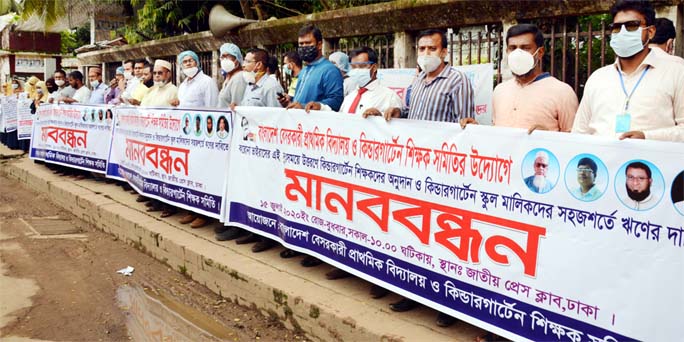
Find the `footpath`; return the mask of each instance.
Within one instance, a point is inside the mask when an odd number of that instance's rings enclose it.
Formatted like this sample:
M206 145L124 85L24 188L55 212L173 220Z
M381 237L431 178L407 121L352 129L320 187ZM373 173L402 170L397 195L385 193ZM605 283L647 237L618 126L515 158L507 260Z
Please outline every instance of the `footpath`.
M179 214L163 219L159 217L159 213L146 213L144 203L135 202L136 196L115 185L91 180L80 180L56 175L43 165L36 164L26 156L0 145L0 174L17 180L29 188L48 195L51 201L101 230L118 238L173 268L225 298L243 306L254 308L266 316L276 317L290 329L303 333L310 339L324 341L472 341L484 331L461 321L446 329L435 326L436 311L425 307L402 313L391 312L388 305L400 298L394 294L378 300L372 299L369 294L370 283L354 277L331 281L325 278L325 273L332 269L328 264L308 269L299 265L302 256L285 260L278 256L282 248L276 248L257 254L251 252L251 245L236 245L234 241L219 242L214 239L214 227L220 222L197 230L178 223Z

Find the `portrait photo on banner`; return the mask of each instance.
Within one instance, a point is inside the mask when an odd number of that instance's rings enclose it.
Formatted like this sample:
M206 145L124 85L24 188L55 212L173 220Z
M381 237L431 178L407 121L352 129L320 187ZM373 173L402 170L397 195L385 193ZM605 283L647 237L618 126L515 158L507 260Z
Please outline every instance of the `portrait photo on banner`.
M566 187L570 194L575 198L581 201L590 202L597 200L605 193L609 182L609 173L607 168L603 162L597 157L591 154L579 154L571 159L566 166L564 175Z
M543 148L536 148L527 153L522 163L521 175L525 184L529 190L535 193L542 194L547 193L555 187L558 181L560 174L560 166L558 160L554 154L548 150Z
M652 209L660 202L664 194L665 184L661 171L651 162L644 160L632 160L623 164L617 171L615 177L614 186L616 195L620 200L623 205L632 210L641 211Z
M671 199L674 206L680 215L684 216L684 171L681 171L675 178L672 183L671 188Z

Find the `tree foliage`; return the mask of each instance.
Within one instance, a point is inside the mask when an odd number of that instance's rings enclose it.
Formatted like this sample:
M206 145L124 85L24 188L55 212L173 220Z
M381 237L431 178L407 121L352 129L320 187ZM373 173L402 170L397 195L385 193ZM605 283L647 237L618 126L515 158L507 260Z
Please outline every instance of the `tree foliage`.
M90 23L86 24L86 25L73 30L67 31L63 31L60 33L61 37L61 53L64 55L73 55L76 48L86 45L90 43Z
M65 5L66 1L62 0L23 0L20 7L21 17L22 20L26 20L35 15L43 22L45 23L45 27L48 28L57 23L60 18L66 15L66 10Z

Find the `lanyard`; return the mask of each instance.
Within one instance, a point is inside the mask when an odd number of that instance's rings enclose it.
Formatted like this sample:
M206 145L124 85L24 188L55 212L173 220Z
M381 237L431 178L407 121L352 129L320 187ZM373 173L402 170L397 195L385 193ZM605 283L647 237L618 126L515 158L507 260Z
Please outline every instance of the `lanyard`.
M626 97L625 108L625 112L627 112L631 98L637 88L647 72L651 66L647 66L641 75L631 92L628 94L626 89L625 86L622 74L619 69L617 70L620 80L622 88L623 91Z

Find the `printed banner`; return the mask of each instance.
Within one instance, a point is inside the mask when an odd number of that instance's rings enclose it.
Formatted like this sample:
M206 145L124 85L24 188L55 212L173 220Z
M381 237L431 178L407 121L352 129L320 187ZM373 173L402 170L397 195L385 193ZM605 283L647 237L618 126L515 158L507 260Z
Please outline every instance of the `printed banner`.
M226 172L228 165L232 120L231 111L220 111L166 108L141 108L129 107L116 109L117 124L114 133L107 176L128 181L139 193L182 208L214 218L221 218L224 199Z
M112 140L113 116L111 106L86 105L56 105L44 104L39 107L34 117L33 132L31 140L30 158L103 174L106 172L107 160Z
M480 124L491 125L492 121L492 100L494 73L493 64L488 63L486 64L480 64L457 66L453 66L458 70L464 73L470 79L474 93L475 118ZM416 75L416 69L378 69L378 77L380 83L396 91L406 104L407 89L411 84Z
M2 117L0 119L0 130L7 133L17 131L17 100L16 96L2 96L0 99L0 105L2 113Z
M18 116L17 128L18 140L25 140L31 138L32 130L33 118L30 107L32 100L28 99L19 99L17 102L17 118Z
M324 112L307 114L298 110L238 108L235 119L241 126L234 136L226 195L229 200L227 222L279 241L289 247L314 256L365 279L465 321L517 341L672 341L681 339L680 321L684 314L684 248L684 167L673 160L684 160L683 144L648 141L626 141L550 132L536 132L530 136L523 130L477 126L462 129L456 124L402 120L365 119Z

